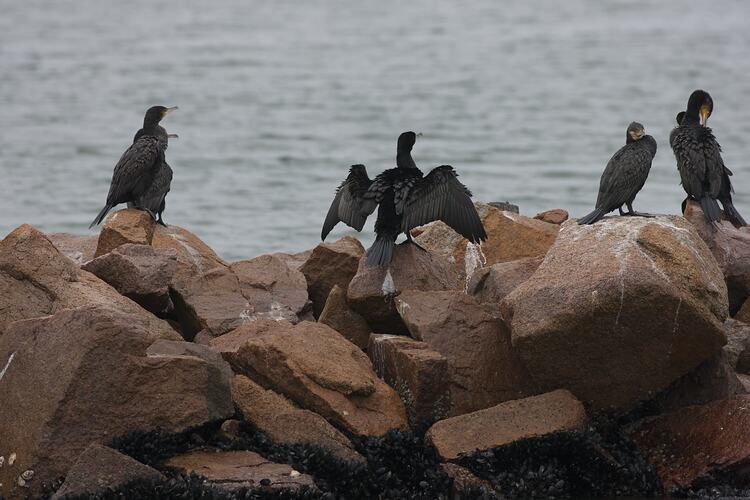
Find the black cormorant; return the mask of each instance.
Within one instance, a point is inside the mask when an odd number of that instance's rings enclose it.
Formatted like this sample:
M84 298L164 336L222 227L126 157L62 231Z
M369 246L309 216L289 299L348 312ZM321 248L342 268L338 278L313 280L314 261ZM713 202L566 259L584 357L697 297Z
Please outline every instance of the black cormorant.
M135 207L145 210L152 214L159 224L166 226L163 220L163 213L165 209L165 202L166 196L170 190L173 172L167 161L163 161L156 171L151 184L146 191L133 202L128 203L129 208ZM159 126L160 130L158 136L161 141L165 141L164 148L166 150L168 139L178 138L177 134L167 134L163 128ZM142 129L134 137L134 143L143 134Z
M168 108L161 106L153 106L147 111L144 118L143 128L136 133L133 144L124 152L114 169L106 204L92 222L89 227L99 224L113 207L121 203L129 203L136 204L149 190L157 173L165 162L164 155L168 142L168 134L158 123L177 107Z
M688 118L688 111L682 111L675 117L678 125L671 133L670 141L677 160L683 186L690 197L699 201L709 222L719 220L721 215L715 199L721 202L726 217L734 225L739 227L747 225L745 220L733 205L732 197L733 189L730 178L734 174L724 164L720 154L721 149L712 132L705 124L713 109L712 99L708 93L698 90L692 94L688 103L688 110L693 107L692 115ZM716 175L716 169L720 174L720 186L714 200L710 197L710 193L715 193ZM707 180L707 183L699 182L701 178ZM695 189L692 193L689 189Z
M338 188L323 225L321 236L323 240L340 220L360 232L369 215L378 207L378 213L375 225L376 239L367 252L366 266L385 266L390 263L396 238L401 232L405 233L407 241L414 244L409 231L414 228L436 220L441 220L468 240L476 244L488 238L471 199L471 193L457 178L457 174L451 166L445 165L437 167L424 177L410 154L417 136L414 132L404 132L398 138L396 168L386 170L372 180L368 177L364 164L350 166L349 175Z
M633 122L627 127L626 145L619 149L609 161L601 177L598 197L595 210L578 220L578 224L593 224L613 210L618 209L621 215L648 215L636 212L632 209L632 204L637 194L642 188L648 176L657 148L656 140L651 136L645 134L644 127L639 123ZM623 204L627 206L628 212L624 213L622 209Z

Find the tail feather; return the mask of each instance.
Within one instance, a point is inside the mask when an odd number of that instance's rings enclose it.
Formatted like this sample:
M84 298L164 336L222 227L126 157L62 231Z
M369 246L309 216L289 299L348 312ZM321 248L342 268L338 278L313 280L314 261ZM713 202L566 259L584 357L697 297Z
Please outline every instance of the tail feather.
M724 209L724 213L727 219L734 225L738 227L746 226L747 224L744 219L731 202L727 201L723 201Z
M585 216L578 219L577 223L580 225L587 224L592 224L600 220L608 213L602 209L598 209L598 208L593 211Z
M716 199L708 196L703 196L700 200L701 207L703 211L706 218L711 222L718 222L721 218L721 210L719 205Z
M390 235L378 235L375 241L367 251L366 256L367 257L366 264L369 267L382 267L387 266L391 262L395 241Z
M100 224L106 216L107 214L113 207L112 205L106 204L94 219L90 225L89 224L89 229L93 228L96 225Z

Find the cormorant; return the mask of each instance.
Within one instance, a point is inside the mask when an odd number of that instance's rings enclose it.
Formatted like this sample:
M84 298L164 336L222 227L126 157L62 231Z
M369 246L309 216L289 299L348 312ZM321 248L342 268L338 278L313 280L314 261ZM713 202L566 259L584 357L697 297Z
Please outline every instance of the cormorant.
M609 161L601 177L598 197L595 210L578 220L578 224L592 224L603 218L609 212L618 209L621 215L633 215L646 216L648 215L633 211L632 204L637 194L642 188L648 176L657 148L656 140L651 136L645 134L644 127L639 123L633 122L627 127L626 140L626 145L619 149ZM627 206L628 212L624 213L622 209L623 204Z
M697 167L698 171L706 171L712 162L708 161L709 155L704 153L704 159L701 163L701 149L706 153L710 152L710 156L720 164L721 178L719 191L716 197L722 204L727 219L734 225L738 227L747 225L744 219L734 206L732 199L733 189L730 178L733 174L729 168L725 166L720 155L721 147L715 139L710 128L706 127L705 123L713 110L713 103L709 94L703 91L695 91L688 102L688 109L694 95L699 94L693 103L694 107L698 102L698 125L694 116L686 121L687 111L678 112L676 119L678 127L673 130L670 136L670 143L675 153L682 180L682 184L689 196L700 201L704 212L709 221L719 220L712 219L703 204L712 205L709 209L712 215L716 216L715 210L719 208L712 206L716 204L709 199L698 198L689 191L685 179L686 174L690 178L690 172L697 170L693 167L692 171L690 165L701 164L705 165L704 169ZM707 105L707 113L705 119L701 118L701 108L703 104ZM712 145L709 147L696 147L704 141ZM684 158L681 168L680 155ZM690 164L690 158L698 159ZM684 125L686 129L680 130ZM685 205L683 201L683 213ZM691 148L695 150L690 153Z
M143 128L135 134L133 143L123 154L114 169L106 204L89 226L90 228L100 223L112 208L121 203L135 203L148 192L158 171L164 162L164 153L167 147L168 135L159 122L177 107L168 108L161 106L153 106L147 111L144 118Z
M151 184L144 194L140 196L133 202L128 203L128 208L140 208L145 210L152 214L159 224L166 226L162 216L165 209L165 202L166 196L170 190L173 171L167 162L163 161L155 173ZM164 149L167 149L167 140L173 138L178 138L178 134L167 134L163 128L159 126L160 130L158 135L160 142L165 140ZM137 132L134 138L134 143L143 133L142 129Z
M424 176L413 160L411 151L418 135L413 132L403 132L398 139L396 163L398 167L386 170L371 180L368 176L364 165L358 164L350 167L349 175L338 188L323 225L321 236L323 240L340 220L360 232L369 215L378 207L378 213L375 225L376 239L367 252L366 266L385 266L390 263L396 238L401 232L405 233L408 242L418 245L413 241L410 233L411 229L436 220L441 220L472 243L479 243L488 237L471 199L471 193L457 178L457 174L450 165L439 166Z

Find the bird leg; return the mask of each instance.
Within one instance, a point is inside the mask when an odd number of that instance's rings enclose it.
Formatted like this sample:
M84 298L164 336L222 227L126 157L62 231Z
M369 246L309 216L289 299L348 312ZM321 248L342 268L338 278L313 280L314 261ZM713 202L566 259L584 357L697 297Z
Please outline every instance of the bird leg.
M626 214L626 212L625 214L622 208L622 206L621 206L619 207L618 208L618 209L620 216L625 216Z
M407 230L405 233L406 235L406 242L404 243L410 243L414 245L418 248L426 252L428 252L425 248L418 244L412 237L410 231Z
M625 204L627 205L629 211L624 215L633 216L638 216L642 217L651 218L655 217L655 215L647 213L643 213L639 212L633 210L632 206L633 205L629 202Z

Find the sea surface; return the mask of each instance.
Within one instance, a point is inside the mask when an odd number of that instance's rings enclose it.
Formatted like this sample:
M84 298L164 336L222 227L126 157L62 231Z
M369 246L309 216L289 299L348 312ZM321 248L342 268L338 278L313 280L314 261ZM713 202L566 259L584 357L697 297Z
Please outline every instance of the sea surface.
M175 172L164 220L195 232L227 260L245 258L272 251L298 251L314 246L334 191L352 163L365 163L371 176L394 165L396 137L408 129L424 133L414 148L414 158L424 170L451 163L478 200L515 202L526 215L561 206L577 217L593 208L600 175L610 156L624 144L628 122L639 120L660 144L648 182L634 204L639 211L677 213L684 196L667 139L677 112L684 109L690 91L701 87L712 93L716 107L710 123L723 147L726 164L735 172L736 206L750 218L750 4L745 0L689 1L684 0L628 1L573 0L440 2L428 0L358 2L339 0L211 1L0 0L0 237L24 222L49 232L88 233L87 226L104 203L113 167L152 104L181 107L162 124L180 138L170 142L167 158ZM371 241L372 220L360 236L366 245ZM333 238L354 232L342 226L332 232Z

